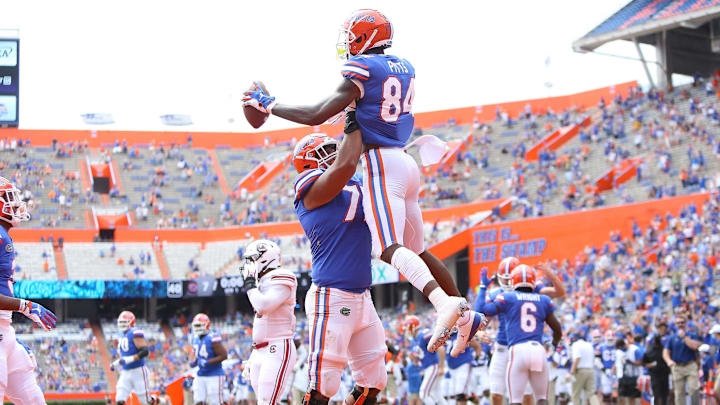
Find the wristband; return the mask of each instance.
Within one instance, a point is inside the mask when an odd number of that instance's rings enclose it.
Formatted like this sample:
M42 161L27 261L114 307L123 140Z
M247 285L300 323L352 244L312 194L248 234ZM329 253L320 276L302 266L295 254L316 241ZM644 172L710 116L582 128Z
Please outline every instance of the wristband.
M359 128L356 118L356 112L357 111L353 110L351 111L347 111L346 114L346 120L344 128L344 133L346 134L350 134L358 130Z

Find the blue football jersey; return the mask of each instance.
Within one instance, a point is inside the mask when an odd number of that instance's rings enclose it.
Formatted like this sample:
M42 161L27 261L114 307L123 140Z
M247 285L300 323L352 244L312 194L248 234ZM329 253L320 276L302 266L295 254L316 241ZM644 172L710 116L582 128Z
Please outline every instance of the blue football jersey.
M517 291L513 292L504 292L496 296L494 303L500 312L506 314L505 323L506 331L508 342L510 346L520 343L531 341L542 343L543 328L546 317L553 313L554 307L549 297L535 293L527 293Z
M200 365L203 363L201 359L208 360L217 356L212 347L213 343L220 343L222 338L218 335L212 334L207 334L200 337L194 336L192 344L195 356L198 361L198 369L197 376L221 376L225 374L221 363L215 364L210 364Z
M422 329L418 334L412 341L412 350L419 355L421 362L420 367L423 369L439 363L439 360L437 352L430 352L427 350L427 346L432 335L431 331L428 329Z
M498 332L496 338L497 344L507 346L508 342L505 323L506 316L504 312L500 312L497 316L498 320ZM499 295L504 291L498 287L489 292L486 298L486 303L492 303L496 298Z
M317 286L335 288L359 294L370 288L372 282L371 263L371 236L365 220L362 204L361 182L355 175L339 194L329 202L312 210L305 209L302 199L309 188L324 173L323 169L312 169L299 174L295 183L295 210L302 227L311 244L312 262L312 280Z
M616 349L611 346L606 344L602 344L599 348L601 361L605 369L611 369L615 363L616 359Z
M0 294L11 297L14 297L13 288L13 262L15 258L15 254L13 242L9 235L7 230L4 227L0 226Z
M474 347L468 346L464 352L460 354L456 357L448 356L446 358L448 367L451 369L455 369L465 364L472 363L475 353ZM457 338L457 333L450 341L449 345L451 348Z
M121 357L136 355L139 351L134 342L134 338L140 337L144 337L144 333L141 329L129 328L121 337L119 340L118 345ZM122 369L127 370L134 369L145 365L145 357L138 360L124 365Z
M377 54L353 56L342 67L341 74L361 86L361 98L356 101L356 120L361 130L364 143L388 147L404 147L412 133L414 125L414 118L412 114L412 107L414 96L414 82L415 74L414 67L406 60L391 55Z

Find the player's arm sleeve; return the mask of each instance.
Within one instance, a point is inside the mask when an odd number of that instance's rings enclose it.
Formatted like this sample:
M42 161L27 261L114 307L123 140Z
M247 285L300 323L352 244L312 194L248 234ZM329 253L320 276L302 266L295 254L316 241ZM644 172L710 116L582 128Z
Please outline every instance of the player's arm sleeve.
M499 293L492 302L486 302L483 307L481 312L488 316L495 316L504 311L504 308L506 304L506 297L503 293Z
M256 313L261 316L271 312L274 310L289 298L293 290L286 284L277 283L270 286L264 293L255 288L248 291L248 297Z
M366 64L359 61L351 60L343 65L341 69L341 73L343 77L353 82L360 90L361 98L364 96L364 84L369 80L370 76L370 67Z
M487 288L483 286L479 288L477 297L474 304L474 308L475 312L484 312L483 310L485 303L487 292Z
M317 169L310 169L312 170L307 170L299 174L296 179L294 187L295 194L295 198L299 200L303 200L302 199L310 188L311 185L315 183L319 177L323 174L323 170Z

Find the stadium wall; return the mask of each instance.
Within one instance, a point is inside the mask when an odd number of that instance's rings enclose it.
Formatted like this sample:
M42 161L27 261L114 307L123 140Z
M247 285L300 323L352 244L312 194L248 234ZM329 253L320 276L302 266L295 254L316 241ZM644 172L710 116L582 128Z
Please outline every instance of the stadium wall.
M100 147L113 145L117 140L126 140L129 146L140 145L148 145L153 141L155 145L164 144L186 145L188 134L192 134L192 147L212 149L219 148L241 148L264 146L266 139L272 143L292 142L293 139L298 140L312 131L325 133L332 136L339 135L342 131L342 125L323 124L312 128L306 126L281 130L247 133L183 131L185 132L88 130L47 130L10 128L0 129L0 138L31 139L33 146L50 146L54 140L60 143L87 141L89 147ZM543 113L549 109L559 111L573 107L585 108L596 105L602 97L608 102L616 95L627 96L631 88L637 87L637 81L631 81L588 91L567 95L545 98L533 99L420 113L415 113L415 126L419 128L430 128L434 125L447 123L453 121L457 124L471 124L477 119L480 123L495 120L496 110L504 111L514 117L525 111L525 106L529 104L535 113Z
M494 271L502 257L513 256L519 257L523 263L531 264L554 259L573 258L587 246L595 246L599 248L609 241L609 232L618 230L623 237L631 235L633 218L642 227L647 227L656 213L664 219L666 213L676 214L684 207L695 204L699 213L708 197L708 193L695 194L625 205L500 223L488 225L479 225L467 230L465 242L470 248L470 285L474 287L479 283L479 272L484 268ZM464 243L460 239L457 244Z

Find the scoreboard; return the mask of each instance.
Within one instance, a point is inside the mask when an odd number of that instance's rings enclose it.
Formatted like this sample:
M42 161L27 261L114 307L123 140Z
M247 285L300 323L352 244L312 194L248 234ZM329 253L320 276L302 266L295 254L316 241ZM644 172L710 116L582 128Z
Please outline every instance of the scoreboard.
M17 127L19 122L19 39L15 38L4 38L0 37L0 127Z

